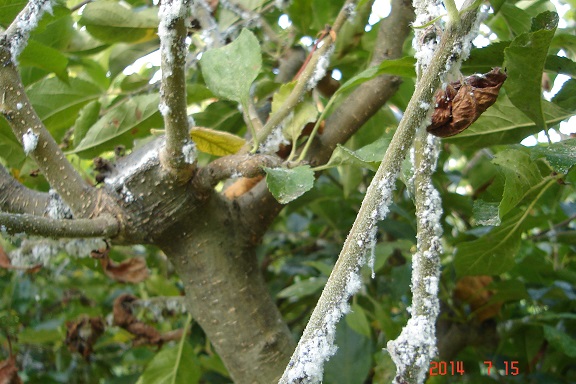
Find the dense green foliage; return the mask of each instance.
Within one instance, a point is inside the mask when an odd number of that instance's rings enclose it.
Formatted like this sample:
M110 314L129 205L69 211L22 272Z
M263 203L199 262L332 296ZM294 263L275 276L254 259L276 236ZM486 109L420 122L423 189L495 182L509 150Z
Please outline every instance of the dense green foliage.
M558 125L576 114L576 1L565 0L572 7L559 20L551 1L495 0L482 32L490 44L474 49L462 68L463 75L488 72L494 67L506 68L508 76L496 104L465 132L445 140L434 183L443 198L444 253L440 297L444 305L441 320L447 326L459 325L482 336L465 341L448 360L464 362L465 375L431 376L429 383L459 382L480 383L576 383L576 141L573 119L570 135L559 135ZM227 383L227 371L192 318L190 337L158 347L132 345L132 335L111 323L112 303L122 293L132 293L143 301L156 297L183 296L182 282L161 252L151 246L112 247L111 257L117 261L143 255L151 276L138 284L113 283L94 258L72 258L63 252L51 258L49 264L35 273L0 268L0 361L8 357L9 338L25 383L157 383L159 378L173 377L172 383ZM92 157L114 158L114 148L122 144L128 152L162 129L158 83L150 83L159 68L151 63L125 71L136 60L158 49L156 6L149 0L97 0L78 10L79 0L60 0L51 15L45 15L19 60L21 75L32 104L53 136L65 148L71 162L95 185ZM286 206L257 251L272 294L295 335L301 334L353 221L374 170L383 155L415 86L413 51L407 40L404 58L367 69L379 24L365 32L372 1L361 1L355 18L340 31L329 68L341 72L343 86L330 100L319 96L322 104L336 107L355 86L382 73L404 76L399 92L344 146L337 148L325 171L314 182L309 165L291 169L289 175L267 168L270 191ZM344 1L295 0L283 11L263 0L238 0L237 4L260 13L273 32L275 39L221 5L214 14L222 30L235 26L228 49L233 53L207 51L199 62L194 54L188 69L188 104L197 125L239 136L235 139L206 130L196 135L201 165L238 149L247 130L238 105L246 107L251 96L258 107L282 99L284 87L274 81L274 72L284 51L305 36L313 37L334 19ZM352 299L352 311L338 327L338 352L326 366L324 383L390 383L396 370L383 349L387 341L395 338L407 321L410 302L411 253L415 247L416 224L409 183L411 171L408 160L395 192L391 214L379 226L374 279L364 270L364 289ZM0 156L3 165L27 187L47 191L49 186L42 176L31 177L36 165L27 158L5 120L0 118ZM88 359L66 348L66 324L84 315L110 320ZM186 326L186 315L177 309L151 303L137 307L136 317L164 332ZM311 97L303 100L285 137L297 140L305 124L320 116ZM6 28L27 1L0 0L0 27ZM551 84L560 73L570 78L549 102L543 98L542 73ZM465 276L493 276L471 290L486 299L478 304L461 298L473 280L459 280ZM556 141L523 146L521 140L548 127ZM199 29L190 29L191 53L204 51ZM19 247L24 239L17 236L2 241L6 251ZM278 19L286 13L293 24L287 29L279 28ZM491 361L499 371L488 376L484 361ZM515 360L520 375L513 375L504 368ZM234 67L234 59L247 65Z

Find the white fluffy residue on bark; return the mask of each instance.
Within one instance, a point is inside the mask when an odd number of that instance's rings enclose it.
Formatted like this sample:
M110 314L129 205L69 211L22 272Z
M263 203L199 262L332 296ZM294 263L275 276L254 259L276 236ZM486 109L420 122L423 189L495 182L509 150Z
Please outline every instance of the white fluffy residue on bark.
M52 4L51 0L30 0L28 4L22 13L20 13L15 21L16 29L10 37L10 51L13 64L18 65L17 59L26 46L31 32L37 27L38 23L45 12L52 14Z
M28 154L36 149L38 143L39 135L35 133L34 132L30 127L25 134L23 134L22 138L23 148L26 155L28 155Z

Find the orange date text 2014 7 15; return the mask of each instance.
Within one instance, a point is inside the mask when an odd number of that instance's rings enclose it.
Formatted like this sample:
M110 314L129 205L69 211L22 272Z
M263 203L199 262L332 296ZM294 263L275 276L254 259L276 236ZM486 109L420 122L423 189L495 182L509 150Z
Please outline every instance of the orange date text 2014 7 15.
M429 372L430 376L443 376L450 375L448 376L465 375L465 370L463 361L431 361ZM483 363L487 373L489 376L495 369L502 375L518 375L520 372L518 366L518 361L503 361L503 367L499 368L494 365L491 361L484 361Z

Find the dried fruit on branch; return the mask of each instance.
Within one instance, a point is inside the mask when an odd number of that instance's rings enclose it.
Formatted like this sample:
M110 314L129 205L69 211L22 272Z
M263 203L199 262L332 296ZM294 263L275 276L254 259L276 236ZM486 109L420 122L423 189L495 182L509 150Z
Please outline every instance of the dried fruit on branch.
M494 68L493 70L483 75L475 75L469 76L459 81L453 82L448 84L445 89L441 89L436 92L435 97L436 106L432 116L432 121L431 125L427 127L427 131L432 134L439 137L447 137L455 135L461 132L470 126L484 112L495 103L500 89L507 77L505 73L501 72L500 68Z

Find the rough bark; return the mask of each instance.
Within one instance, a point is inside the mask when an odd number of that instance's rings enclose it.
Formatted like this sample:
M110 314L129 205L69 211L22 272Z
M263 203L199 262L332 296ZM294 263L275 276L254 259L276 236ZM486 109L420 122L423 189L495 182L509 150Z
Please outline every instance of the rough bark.
M295 344L290 332L270 296L259 269L250 232L241 226L242 212L237 204L226 200L215 194L209 198L205 204L191 215L185 223L180 223L171 230L170 235L160 239L159 244L175 266L186 288L186 299L189 310L193 317L202 327L226 365L235 383L272 383L278 380L284 367L287 363Z

